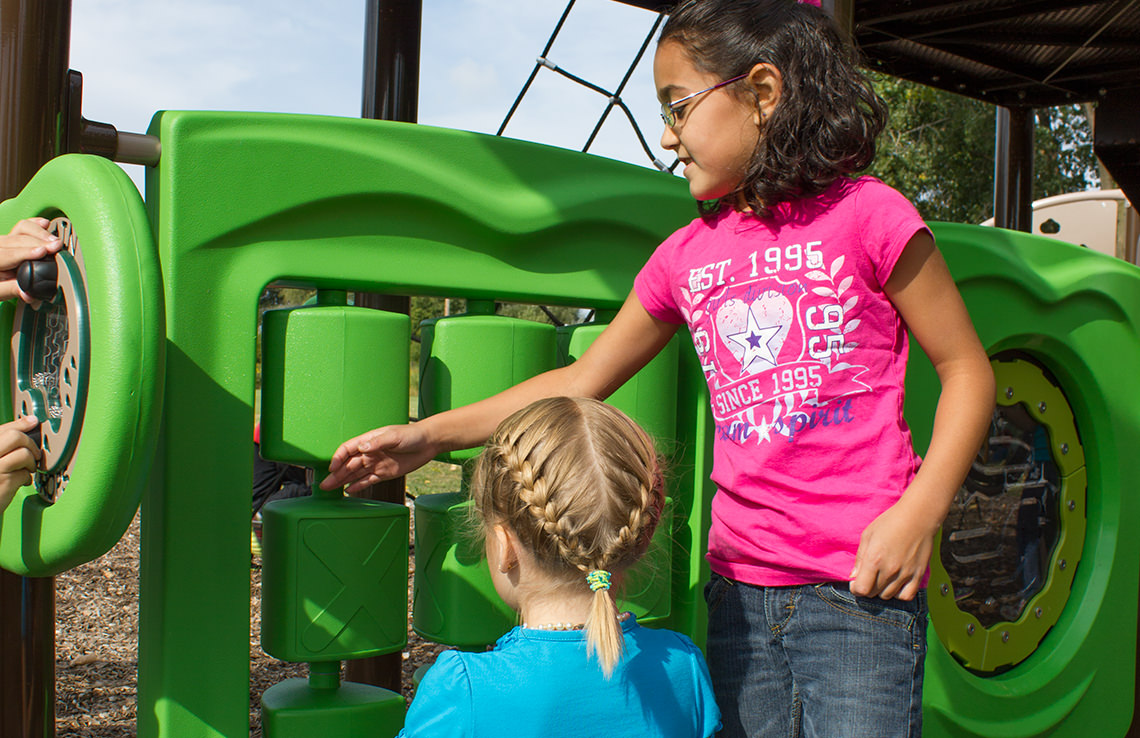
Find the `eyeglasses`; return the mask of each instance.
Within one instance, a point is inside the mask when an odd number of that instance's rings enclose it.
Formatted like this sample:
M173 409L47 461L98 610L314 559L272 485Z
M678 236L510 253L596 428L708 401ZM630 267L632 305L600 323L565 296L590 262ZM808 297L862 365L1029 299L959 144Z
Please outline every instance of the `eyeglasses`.
M699 95L709 92L747 77L749 73L745 73L724 81L705 89L690 94L675 101L662 103L660 111L661 117L666 126L672 128L676 126L677 120L677 107Z

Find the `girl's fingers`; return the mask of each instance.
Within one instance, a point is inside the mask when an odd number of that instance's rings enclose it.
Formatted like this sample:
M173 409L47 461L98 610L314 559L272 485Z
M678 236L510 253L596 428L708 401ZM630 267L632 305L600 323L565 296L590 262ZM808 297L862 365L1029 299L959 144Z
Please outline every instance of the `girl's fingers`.
M11 232L14 235L22 234L38 236L40 234L47 236L46 230L51 222L45 218L39 217L34 217L21 220L16 223Z

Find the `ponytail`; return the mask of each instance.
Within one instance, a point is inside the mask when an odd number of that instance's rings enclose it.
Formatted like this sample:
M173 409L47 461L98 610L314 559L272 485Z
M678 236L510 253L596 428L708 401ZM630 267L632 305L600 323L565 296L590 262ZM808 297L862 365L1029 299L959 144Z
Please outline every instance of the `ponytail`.
M585 625L587 656L596 653L604 675L608 679L612 673L615 665L620 661L624 648L624 637L616 606L610 592L610 572L604 570L596 569L587 574L586 579L594 594Z

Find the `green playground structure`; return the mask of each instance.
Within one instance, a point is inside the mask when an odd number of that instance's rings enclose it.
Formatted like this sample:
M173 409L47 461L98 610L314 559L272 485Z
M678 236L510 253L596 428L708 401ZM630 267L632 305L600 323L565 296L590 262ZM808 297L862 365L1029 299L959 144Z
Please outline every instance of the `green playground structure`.
M143 738L235 737L249 731L249 525L257 345L262 340L261 440L265 457L324 470L339 442L368 428L408 419L409 318L346 304L348 291L466 298L468 310L422 327L420 416L465 403L580 356L627 295L637 270L660 240L695 214L683 180L632 165L516 140L400 123L268 114L163 112L150 127L162 146L161 161L147 170L145 205L120 168L103 159L71 154L48 162L18 196L0 204L0 232L29 215L53 218L70 247L56 259L57 289L40 307L6 307L15 409L40 415L54 459L3 515L0 567L31 576L54 574L108 551L142 503L138 733ZM1140 523L1140 455L1140 277L1136 267L1058 242L998 229L934 223L936 235L994 364L999 397L992 432L946 523L932 567L925 736L1123 736L1131 722L1135 673L1140 540L1124 531ZM341 661L402 650L407 633L408 507L315 491L312 497L270 504L264 514L262 646L277 658L310 664L309 680L284 680L261 697L266 737L395 735L406 708L400 694L339 679ZM703 638L712 426L701 369L681 337L610 399L654 432L670 462L669 505L646 565L632 575L622 605L647 622ZM513 624L467 534L463 489L415 500L413 628L427 639L464 648L484 648ZM907 413L921 451L928 439L939 385L918 349L913 350ZM596 323L559 328L493 314L495 301L577 306L598 311ZM317 305L258 315L258 296L273 282L316 288Z

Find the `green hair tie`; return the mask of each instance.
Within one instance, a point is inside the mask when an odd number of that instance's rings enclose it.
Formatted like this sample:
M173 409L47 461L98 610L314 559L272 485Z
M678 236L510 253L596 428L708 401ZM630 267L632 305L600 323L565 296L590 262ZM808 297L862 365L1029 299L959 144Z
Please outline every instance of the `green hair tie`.
M599 590L606 590L610 589L610 582L611 576L610 572L603 570L593 570L586 575L586 580L591 590L595 592Z

